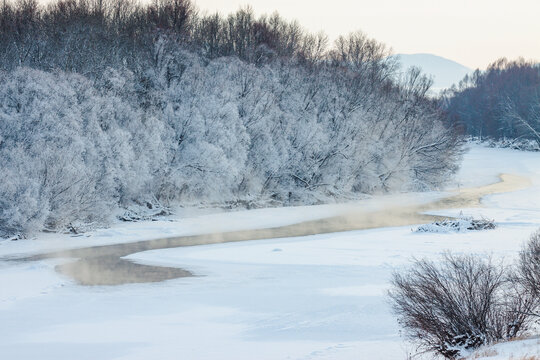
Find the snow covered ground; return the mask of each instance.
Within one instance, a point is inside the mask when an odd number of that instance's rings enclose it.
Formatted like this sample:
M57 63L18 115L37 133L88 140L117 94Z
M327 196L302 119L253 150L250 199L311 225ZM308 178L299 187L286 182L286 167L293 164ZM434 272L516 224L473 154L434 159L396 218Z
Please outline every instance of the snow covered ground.
M498 344L491 346L484 347L476 351L466 359L483 360L505 360L509 359L516 360L536 360L540 359L540 337L534 337L529 339L512 341Z
M297 238L266 240L150 251L131 255L130 259L139 263L183 267L199 276L149 284L85 287L55 273L54 266L65 259L34 262L0 262L0 358L5 359L274 359L403 359L415 349L402 340L385 295L391 273L407 265L412 257L437 257L444 250L498 256L510 262L530 233L540 227L540 154L472 146L452 187L470 187L495 182L500 172L528 176L534 185L527 190L489 196L484 199L485 208L445 210L436 212L444 215L467 214L495 218L499 228L491 231L442 234L414 233L409 226L319 235ZM354 207L378 207L387 202L424 202L441 197L442 192L379 197L351 204L192 214L180 220L116 225L110 229L96 231L83 237L45 234L34 240L0 242L0 257L59 249L172 236L276 226L337 215ZM527 346L528 351L538 351L538 346Z

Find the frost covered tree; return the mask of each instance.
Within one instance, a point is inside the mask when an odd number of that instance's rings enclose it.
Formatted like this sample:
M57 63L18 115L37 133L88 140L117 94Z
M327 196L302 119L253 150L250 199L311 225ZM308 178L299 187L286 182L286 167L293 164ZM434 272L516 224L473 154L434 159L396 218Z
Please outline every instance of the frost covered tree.
M285 21L277 15L256 17L249 7L228 16L200 15L190 0L160 0L144 6L127 1L105 2L98 0L61 0L44 7L27 0L15 3L3 2L0 12L0 171L7 180L0 183L0 232L5 235L45 229L79 231L89 224L104 224L122 209L143 206L158 210L182 205L247 203L302 204L335 201L365 193L433 189L444 183L456 168L460 155L460 140L444 123L438 104L425 96L431 83L415 69L402 79L396 79L396 66L384 45L360 32L341 37L330 47L324 34L307 34L297 23Z
M92 82L77 74L49 73L20 67L14 72L1 74L0 104L0 167L6 180L0 183L2 231L7 232L27 231L35 228L60 229L79 223L103 222L115 205L123 203L134 194L144 195L145 183L151 180L148 166L152 163L139 156L142 152L151 151L157 161L160 151L153 151L150 141L154 128L150 120L145 123L144 115L117 97L112 90L101 92L94 88ZM124 80L112 71L108 80Z

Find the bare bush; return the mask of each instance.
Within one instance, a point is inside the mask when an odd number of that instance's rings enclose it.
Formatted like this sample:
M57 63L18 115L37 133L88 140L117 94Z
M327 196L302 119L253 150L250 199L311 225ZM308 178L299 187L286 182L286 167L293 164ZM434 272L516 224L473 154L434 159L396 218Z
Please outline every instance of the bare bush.
M531 235L530 240L521 251L518 267L519 277L524 286L536 299L536 308L540 307L540 230ZM536 315L540 317L540 314Z
M404 273L395 273L392 282L393 288L390 292L393 308L407 336L425 350L435 352L449 359L454 359L462 355L464 351L475 349L482 345L515 337L523 333L527 328L530 318L528 311L533 300L525 294L522 287L509 279L505 274L505 268L474 256L457 256L446 253L440 266L428 260L417 260L410 270Z

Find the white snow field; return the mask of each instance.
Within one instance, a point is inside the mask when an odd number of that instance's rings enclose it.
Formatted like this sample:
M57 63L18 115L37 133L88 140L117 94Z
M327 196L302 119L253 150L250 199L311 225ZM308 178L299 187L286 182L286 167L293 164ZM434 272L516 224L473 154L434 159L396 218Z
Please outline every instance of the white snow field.
M523 340L506 342L484 347L479 349L469 356L467 359L482 360L505 360L509 359L516 360L537 360L540 356L540 337L531 337L533 338Z
M0 261L0 359L79 359L232 359L237 360L298 359L404 359L416 349L400 337L400 330L391 312L386 293L391 273L409 264L412 257L438 257L444 250L495 256L511 261L531 232L540 227L540 154L503 149L492 149L474 145L465 156L463 167L450 188L475 186L496 182L500 172L530 177L532 185L529 189L484 197L482 208L436 211L446 215L464 214L494 218L498 226L495 230L453 233L414 233L411 226L336 233L293 238L264 240L148 251L128 256L131 260L141 263L186 268L198 276L157 283L114 286L81 286L55 272L53 266L68 259L31 262ZM423 202L441 197L443 192L380 197L345 205L330 205L184 215L183 220L117 224L108 230L99 230L82 237L43 233L33 240L0 242L0 257L38 253L44 251L172 236L276 226L335 215L354 207L377 207L388 201ZM513 346L511 356L539 355L538 341L533 339L521 346ZM498 359L506 359L504 350L500 350Z

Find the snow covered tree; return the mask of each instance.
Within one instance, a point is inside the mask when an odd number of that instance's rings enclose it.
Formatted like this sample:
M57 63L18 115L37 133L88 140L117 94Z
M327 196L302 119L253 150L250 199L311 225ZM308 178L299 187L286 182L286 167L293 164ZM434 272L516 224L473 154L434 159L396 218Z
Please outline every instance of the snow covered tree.
M431 83L416 70L398 81L394 76L396 68L386 46L360 32L340 38L330 47L324 34L308 34L297 23L285 21L278 15L256 17L249 7L227 17L200 15L189 0L160 0L144 6L125 1L117 2L62 0L43 8L33 1L4 2L0 10L0 172L10 180L0 184L0 230L3 235L44 229L77 231L89 224L104 224L119 210L141 205L162 207L243 202L303 204L337 201L366 193L432 189L442 185L455 170L460 154L460 140L445 126L438 105L425 96Z

